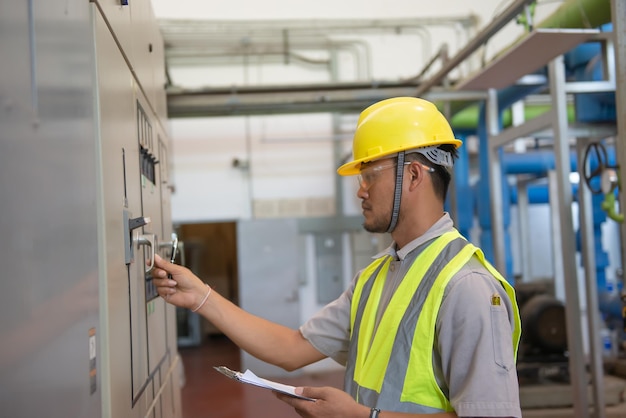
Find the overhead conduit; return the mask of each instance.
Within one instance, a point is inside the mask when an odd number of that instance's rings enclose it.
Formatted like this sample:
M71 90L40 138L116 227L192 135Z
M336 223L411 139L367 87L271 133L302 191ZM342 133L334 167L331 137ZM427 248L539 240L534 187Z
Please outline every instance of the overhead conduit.
M355 53L356 81L323 83L307 85L270 85L209 87L197 89L181 89L173 85L168 88L168 115L174 118L187 117L302 113L313 112L358 112L373 102L390 96L410 95L421 81L417 78L397 81L371 80L370 53L360 40L351 39L356 35L387 33L418 36L423 45L419 50L427 57L430 47L429 27L440 27L452 29L460 43L463 32L469 39L477 24L477 16L471 15L459 16L395 19L358 20L249 21L231 22L211 21L205 22L164 20L159 22L166 45L166 60L169 66L184 65L241 64L243 55L262 57L262 63L294 60L296 64L305 62L309 52L329 52L339 47Z

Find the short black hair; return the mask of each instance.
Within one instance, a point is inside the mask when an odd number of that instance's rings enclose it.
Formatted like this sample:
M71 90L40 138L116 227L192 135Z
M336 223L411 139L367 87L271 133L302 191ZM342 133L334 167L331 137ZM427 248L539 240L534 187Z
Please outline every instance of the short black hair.
M433 186L436 195L445 201L451 180L451 168L436 164L435 164L422 154L417 152L410 152L405 157L407 161L417 161L429 167L432 167L435 171L431 173ZM458 152L455 146L451 144L444 144L437 147L440 149L451 154L453 162L458 158Z

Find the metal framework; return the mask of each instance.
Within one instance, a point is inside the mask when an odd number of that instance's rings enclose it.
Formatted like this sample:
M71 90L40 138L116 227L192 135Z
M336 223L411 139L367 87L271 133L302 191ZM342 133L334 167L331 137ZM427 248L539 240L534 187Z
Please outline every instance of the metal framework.
M555 157L555 169L549 176L553 229L554 235L555 275L565 286L569 362L573 394L574 416L585 417L589 415L589 401L585 354L583 344L583 328L587 329L590 340L590 364L594 417L605 418L605 405L603 376L604 372L599 346L600 338L596 324L598 320L598 304L595 271L591 268L585 269L584 283L586 291L587 323L582 323L581 298L578 286L576 262L572 255L576 253L572 211L573 198L570 183L570 138L576 138L578 161L582 160L582 151L587 141L617 134L618 149L623 144L624 128L619 126L611 132L591 127L578 126L575 131L569 129L567 115L567 94L600 91L615 91L618 105L618 115L624 115L624 68L617 63L625 62L624 47L624 23L620 25L615 25L613 35L603 39L608 43L606 61L612 62L614 51L619 51L615 57L615 66L608 70L608 79L596 82L566 82L563 59L560 54L549 61L549 82L552 110L519 126L501 132L497 129L499 119L496 89L490 89L487 102L489 134L489 146L491 205L493 228L494 255L496 267L504 271L505 267L504 240L504 230L502 216L503 198L501 194L493 191L502 190L502 173L499 150L514 140L546 129L552 132ZM595 266L593 234L590 230L592 223L590 192L581 186L579 202L582 236L582 256L586 266ZM614 14L613 20L624 20L625 2L621 0L614 0L615 10L621 11L622 15ZM624 150L618 150L618 161L624 161ZM623 208L624 195L620 192L620 203ZM497 71L506 72L506 68L501 67ZM579 165L581 176L585 169ZM622 177L624 168L620 165Z

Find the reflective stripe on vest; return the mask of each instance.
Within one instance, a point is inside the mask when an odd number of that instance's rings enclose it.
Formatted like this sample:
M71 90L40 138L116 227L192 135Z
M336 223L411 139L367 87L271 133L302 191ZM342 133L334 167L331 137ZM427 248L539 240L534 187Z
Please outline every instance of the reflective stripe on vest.
M436 382L432 364L432 348L434 343L436 319L447 283L470 259L475 252L482 264L501 282L510 298L515 301L514 290L485 259L481 251L468 242L456 231L451 231L439 237L418 255L392 297L374 334L375 320L386 276L391 260L389 256L376 260L363 271L355 287L351 309L351 339L345 385L347 391L362 404L401 412L428 413L453 410L449 401ZM516 355L520 332L519 316L516 303L512 303L516 324L513 334L513 342Z

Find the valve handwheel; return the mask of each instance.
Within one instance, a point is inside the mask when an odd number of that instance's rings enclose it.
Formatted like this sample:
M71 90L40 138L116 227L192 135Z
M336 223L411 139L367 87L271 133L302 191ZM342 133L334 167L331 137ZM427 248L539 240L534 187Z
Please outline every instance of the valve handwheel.
M591 182L596 178L601 178L604 172L609 168L608 161L608 155L606 149L603 144L597 142L589 145L586 150L583 161L583 175L586 183L592 193L597 194L605 193L602 189L602 181L596 183L596 187ZM590 168L590 155L593 151L597 161L597 166L592 171Z

